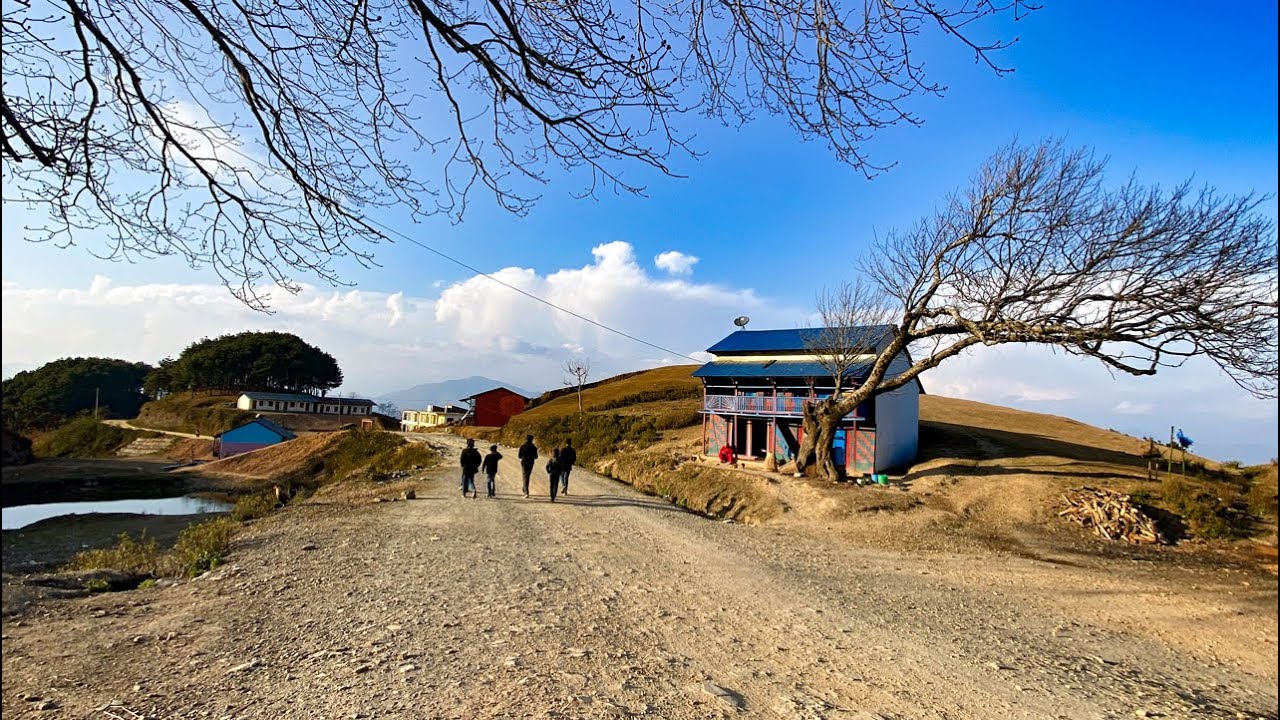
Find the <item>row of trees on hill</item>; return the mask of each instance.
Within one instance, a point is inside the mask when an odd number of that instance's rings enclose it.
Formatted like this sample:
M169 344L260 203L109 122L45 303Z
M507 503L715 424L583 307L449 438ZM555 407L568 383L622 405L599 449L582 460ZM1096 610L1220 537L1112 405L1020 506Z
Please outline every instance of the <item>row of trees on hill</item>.
M4 427L21 432L54 427L79 414L90 412L97 407L101 417L134 417L147 398L143 391L144 380L154 368L146 363L95 357L81 358L61 358L34 370L21 372L3 382L2 410Z
M276 332L243 332L195 342L184 350L177 359L167 358L145 377L144 390L153 396L182 391L213 390L267 390L322 393L340 386L344 377L336 361L331 355L291 334Z

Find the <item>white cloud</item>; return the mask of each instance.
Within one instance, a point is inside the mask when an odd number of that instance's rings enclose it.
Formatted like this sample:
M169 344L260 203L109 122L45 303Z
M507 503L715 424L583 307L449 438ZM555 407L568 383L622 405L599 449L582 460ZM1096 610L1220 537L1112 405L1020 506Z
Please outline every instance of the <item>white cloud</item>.
M1112 408L1112 412L1122 415L1148 415L1152 413L1153 407L1152 403L1138 402L1125 400L1118 403Z
M307 287L298 295L275 293L272 316L255 313L233 300L222 286L195 284L118 285L101 275L87 288L29 288L6 280L3 292L3 361L7 374L71 355L99 355L151 362L174 355L199 338L249 330L290 331L333 354L345 372L347 389L372 396L425 382L482 374L536 390L561 385L560 364L572 354L590 357L594 379L667 362L692 363L685 358L642 345L536 302L479 276L449 285L436 297L408 288L392 293L354 289L337 291ZM687 355L704 349L732 330L731 318L748 311L786 328L800 313L772 306L751 291L654 277L637 264L630 244L615 242L594 247L590 264L541 274L529 268L503 268L492 273L500 279L605 324Z
M698 257L686 254L679 251L666 251L656 256L654 260L655 266L671 274L678 275L690 275L695 264L699 261Z

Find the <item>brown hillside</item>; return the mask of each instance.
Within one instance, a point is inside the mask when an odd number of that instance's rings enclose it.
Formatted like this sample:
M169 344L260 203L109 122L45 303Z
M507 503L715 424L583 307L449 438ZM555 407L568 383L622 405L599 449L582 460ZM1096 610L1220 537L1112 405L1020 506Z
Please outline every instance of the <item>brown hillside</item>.
M1099 428L1065 417L1019 410L967 400L925 395L920 404L921 428L920 462L943 456L976 460L1054 457L1085 462L1107 462L1122 465L1146 465L1143 456L1149 446L1146 441L1125 434ZM1219 464L1188 453L1187 460L1205 462L1214 467Z
M227 475L265 480L274 480L306 471L343 437L343 433L321 433L305 436L255 451L194 467L188 470L203 475Z
M697 365L679 365L626 374L601 381L583 390L583 407L588 412L612 411L621 414L636 414L655 401L682 400L692 409L699 407L696 399L701 398L701 381L691 376ZM578 412L578 401L576 391L568 391L525 412L519 417L544 419Z

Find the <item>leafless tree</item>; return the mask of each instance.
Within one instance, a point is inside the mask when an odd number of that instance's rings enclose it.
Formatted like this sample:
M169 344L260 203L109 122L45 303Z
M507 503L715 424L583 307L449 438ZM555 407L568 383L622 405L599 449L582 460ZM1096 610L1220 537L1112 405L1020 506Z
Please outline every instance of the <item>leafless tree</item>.
M588 358L584 356L575 356L566 361L562 367L566 374L565 385L576 387L579 412L584 412L582 393L583 387L590 373L590 363Z
M876 286L860 282L843 284L835 288L828 288L817 294L816 303L820 324L818 332L803 334L805 347L832 376L833 397L841 396L847 383L856 379L857 372L868 365L894 316L893 308L884 301L883 295ZM817 464L825 477L836 478L842 475L829 444L814 447ZM807 425L817 422L817 403L806 403L803 407Z
M89 237L106 242L92 251L116 260L178 255L195 267L210 266L239 299L258 309L268 308L270 284L297 292L296 273L340 283L336 257L371 264L371 244L390 238L367 214L381 207L407 208L415 220L438 212L460 219L472 190L484 187L504 208L524 213L556 167L583 172L585 193L602 189L641 192L626 169L647 167L671 175L675 160L695 155L679 125L686 112L738 123L760 110L784 117L802 137L823 140L837 157L871 176L888 166L868 158L864 145L882 127L920 122L907 106L911 98L942 93L913 49L925 35L943 38L998 74L1008 71L993 58L1008 42L980 39L983 18L1028 10L1020 0L871 3L816 1L785 6L725 0L623 5L607 0L235 0L11 0L3 8L3 166L5 197L48 212L48 223L28 229L29 239L69 245ZM421 150L438 157L438 171L423 172Z
M1185 183L1167 191L1130 181L1113 187L1103 181L1106 161L1055 140L1028 147L1011 145L989 159L965 191L949 196L937 211L911 228L888 235L861 264L860 275L875 285L870 306L864 304L870 289L837 295L838 312L823 314L829 325L878 314L874 303L890 301L895 309L880 349L859 372L861 383L816 404L805 416L805 437L799 453L802 468L831 443L839 421L866 400L909 383L923 372L975 346L1017 343L1047 344L1065 352L1097 359L1113 370L1136 375L1154 375L1160 368L1177 366L1194 356L1208 357L1241 387L1260 398L1277 396L1277 248L1274 222L1258 209L1268 199L1254 194L1230 197ZM911 363L890 374L890 363L910 347ZM818 470L834 480L826 462Z

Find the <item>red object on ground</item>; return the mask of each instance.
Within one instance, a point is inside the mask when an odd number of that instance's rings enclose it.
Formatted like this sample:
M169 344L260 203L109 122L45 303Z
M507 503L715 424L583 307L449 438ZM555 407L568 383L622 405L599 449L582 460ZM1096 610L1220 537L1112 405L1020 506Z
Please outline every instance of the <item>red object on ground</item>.
M736 460L736 456L732 448L725 444L719 451L718 456L721 463L734 463Z

